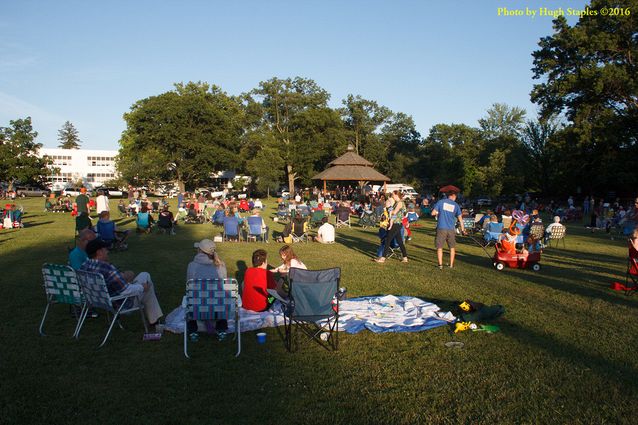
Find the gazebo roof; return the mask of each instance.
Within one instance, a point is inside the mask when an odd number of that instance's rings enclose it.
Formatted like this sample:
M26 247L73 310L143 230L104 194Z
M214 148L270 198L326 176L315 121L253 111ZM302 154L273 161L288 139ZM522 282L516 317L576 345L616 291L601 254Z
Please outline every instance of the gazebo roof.
M332 161L327 165L331 166L335 166L354 165L370 167L373 167L373 164L364 158L349 150L349 151Z
M390 181L391 179L375 170L374 168L366 166L348 165L342 166L333 166L312 177L312 179L321 180L330 180L365 181Z
M329 163L329 168L311 178L316 180L345 181L390 181L390 178L380 173L373 168L373 164L355 153L353 147L350 145L347 152Z

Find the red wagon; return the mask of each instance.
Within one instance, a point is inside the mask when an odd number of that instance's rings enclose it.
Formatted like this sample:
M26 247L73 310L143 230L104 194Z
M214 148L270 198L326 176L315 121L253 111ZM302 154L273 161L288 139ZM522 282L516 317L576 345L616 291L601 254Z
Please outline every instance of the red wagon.
M541 268L540 262L541 258L541 253L537 251L535 252L513 253L499 252L497 248L494 255L493 260L494 267L499 271L503 270L506 265L511 268L530 268L534 271L539 271Z

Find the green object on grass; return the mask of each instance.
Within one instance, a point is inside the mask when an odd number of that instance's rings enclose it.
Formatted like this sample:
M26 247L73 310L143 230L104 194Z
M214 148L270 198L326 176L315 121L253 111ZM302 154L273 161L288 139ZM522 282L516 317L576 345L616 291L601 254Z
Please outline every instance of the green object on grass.
M485 331L489 333L495 333L500 331L500 329L498 326L494 325L478 325L480 326L476 329L473 330L476 331Z

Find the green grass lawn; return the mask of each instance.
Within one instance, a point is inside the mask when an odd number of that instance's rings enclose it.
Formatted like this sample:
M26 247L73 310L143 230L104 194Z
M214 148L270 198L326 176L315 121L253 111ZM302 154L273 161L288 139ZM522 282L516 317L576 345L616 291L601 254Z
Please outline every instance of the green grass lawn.
M294 354L286 353L278 329L267 329L267 344L257 345L254 331L244 333L242 355L234 359L235 342L220 342L206 336L190 346L191 360L183 358L181 335L166 334L159 342L142 342L143 327L137 314L123 319L126 330L115 329L105 348L96 349L107 328L104 317L87 321L79 341L70 338L74 325L66 306L54 306L46 322L47 337L39 337L37 330L45 305L40 266L45 262L66 263L67 249L73 245L74 223L70 214L42 213L43 199L20 200L27 212L24 230L0 230L0 424L127 423L205 424L323 423L334 424L517 423L634 423L638 412L638 296L626 297L607 288L612 281L624 279L626 248L624 240L612 240L604 233L589 234L580 224L569 224L566 248L545 250L541 272L513 269L496 272L481 249L468 243L459 243L457 268L440 271L434 267L433 221L424 219L407 246L410 262L404 265L394 259L382 265L370 262L378 242L375 229L338 229L336 245L296 244L294 249L309 268L342 267L342 282L350 297L377 294L410 295L433 301L448 309L458 300L467 299L506 306L507 312L498 322L502 332L494 334L464 332L453 337L445 327L418 333L404 333L340 335L340 350L335 354L309 343ZM111 254L111 261L122 269L151 272L165 314L178 306L184 291L186 268L194 253L193 242L220 232L208 225L180 225L176 236L132 234L128 251ZM278 265L278 243L220 243L217 249L233 277L249 263L253 249L266 248L272 265ZM462 349L448 349L443 344L455 338L466 344ZM135 228L131 218L117 218L120 227ZM271 222L271 232L284 226Z

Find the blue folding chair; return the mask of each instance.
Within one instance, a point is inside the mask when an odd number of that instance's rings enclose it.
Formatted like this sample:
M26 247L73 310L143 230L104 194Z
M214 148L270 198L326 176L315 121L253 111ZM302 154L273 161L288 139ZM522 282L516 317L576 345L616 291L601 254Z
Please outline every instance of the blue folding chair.
M239 231L239 221L237 217L233 216L225 216L223 223L224 229L224 233L223 237L226 242L231 238L235 238L240 242Z
M111 221L107 222L104 222L100 220L97 224L96 229L100 239L109 244L113 244L116 240L115 229L115 223Z
M211 221L212 221L214 225L223 225L225 215L223 210L216 210L212 217Z
M499 237L502 233L503 227L503 223L498 223L490 222L484 236L484 240L486 241L486 245L494 244L499 241Z
M248 231L247 238L253 238L257 241L257 238L261 238L262 242L266 241L265 229L263 229L263 221L262 217L253 216L255 217L247 217Z
M237 279L227 278L229 279L189 279L186 285L186 292L182 302L182 306L185 310L184 331L184 353L185 357L190 358L188 354L188 334L187 323L191 320L224 320L234 319L234 331L237 342L237 351L235 357L239 356L241 351L241 334L239 312L239 307L241 307L241 298L239 295Z
M149 232L150 230L150 214L147 212L141 212L137 214L137 216L136 221L138 230L143 230L141 231Z

